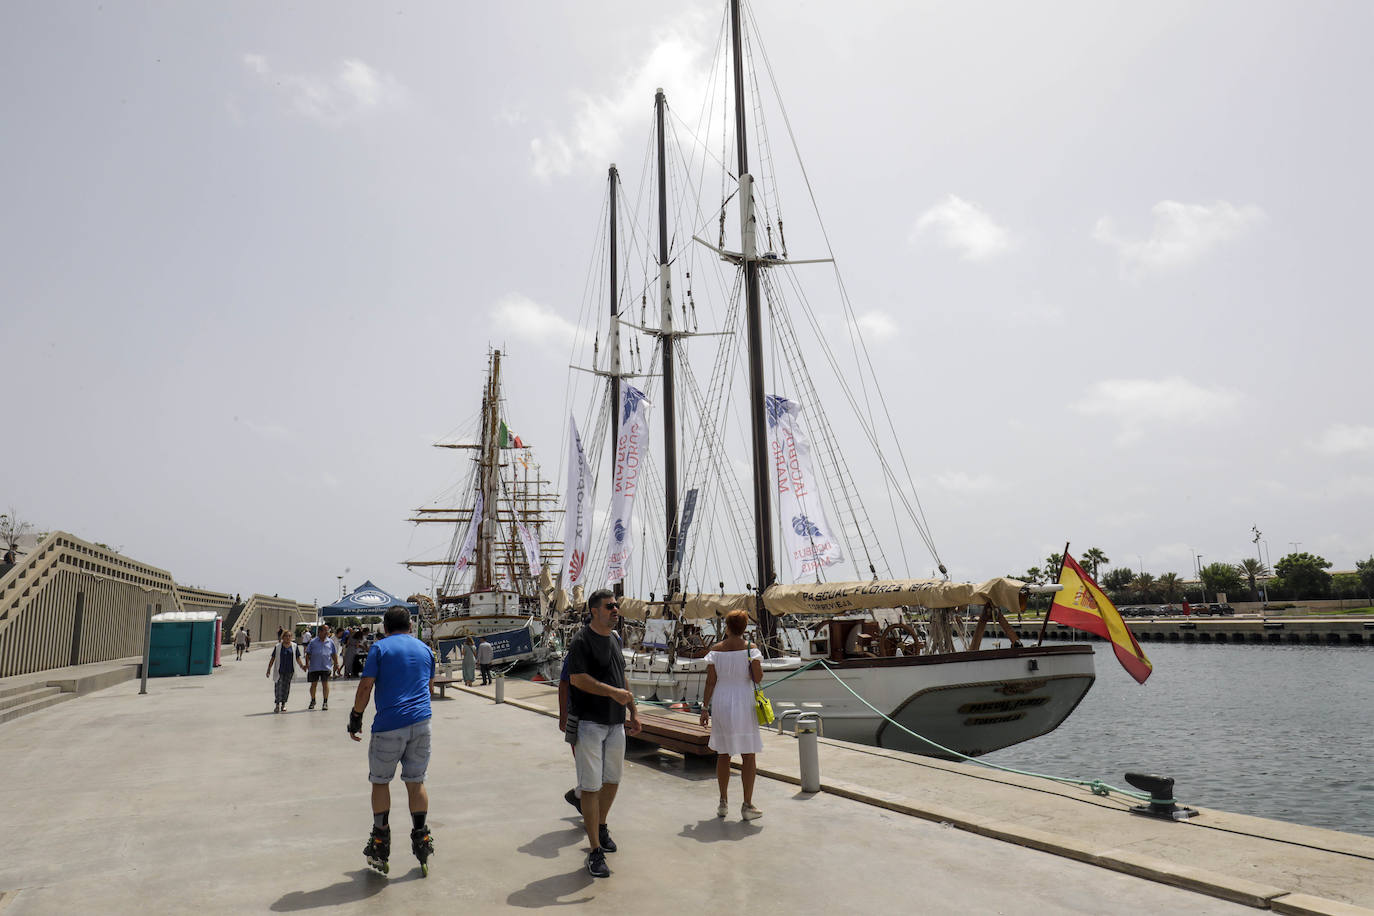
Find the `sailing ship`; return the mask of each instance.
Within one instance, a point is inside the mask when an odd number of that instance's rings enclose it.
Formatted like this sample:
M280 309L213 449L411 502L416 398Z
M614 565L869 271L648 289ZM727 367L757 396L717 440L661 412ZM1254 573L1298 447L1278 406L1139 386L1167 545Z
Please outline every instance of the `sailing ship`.
M504 419L501 389L501 350L491 350L475 441L439 443L435 447L466 451L471 455L457 489L457 505L418 508L411 523L451 526L454 531L444 560L407 560L404 566L442 571L442 580L435 579L433 594L412 596L420 605L426 627L442 661L452 663L459 654L459 644L468 637L492 643L496 664L544 663L555 653L551 630L545 626L548 604L539 580L551 581L550 565L561 558L561 543L546 538L558 497L548 491L532 450Z
M667 211L668 187L701 186L692 181L670 181L665 164L693 159L690 154L667 155L663 90L655 96L657 249L645 262L641 292L618 279L617 169L609 172L609 317L606 366L599 365L602 333L594 339L592 371L604 387L591 444L596 449L609 417L613 495L606 546L595 545L568 520L564 548L579 562L564 565L557 600L595 580L590 570L605 570L618 595L623 618L644 621L642 641L626 646L628 687L644 700L699 704L706 679L705 651L725 612L744 608L755 621L765 655L765 681L775 709L818 714L825 736L935 756L977 756L1053 731L1073 711L1094 682L1093 651L1089 645L1027 646L1020 643L1004 612L1024 610L1030 588L1005 576L978 582L953 581L939 559L908 474L880 448L870 390L858 395L837 369L865 450L877 457L890 500L904 508L929 548L941 575L927 579L895 578L816 391L784 297L798 283L796 266L833 260L789 258L776 187L750 170L748 128L763 107L745 99L745 85L758 86L743 54L762 45L743 31L741 0L729 0L727 28L734 108L723 147L733 142L736 166L723 176L719 206L698 209L689 235ZM700 390L686 355L684 339L698 335L694 289L709 272L705 260L727 277L718 286L731 292L707 391ZM737 481L720 431L728 425L737 348L731 337L745 336L752 508ZM663 527L652 534L661 559L649 559L647 532L636 542L632 510L636 490L661 470ZM660 600L623 595L629 559L637 549L661 586ZM649 366L622 366L622 328L656 338ZM655 466L643 440L650 402L662 420L662 469ZM752 561L744 591L726 594L721 567ZM872 578L833 581L836 571L861 555ZM693 451L684 474L679 475L677 445L684 424ZM779 582L774 524L795 585ZM585 492L587 472L570 463L568 492ZM989 625L999 625L1008 645L984 646ZM727 246L727 211L737 210L738 237ZM728 540L733 525L752 522L751 537ZM850 335L860 330L840 286ZM657 293L658 322L648 321L649 291ZM835 353L819 332L819 350L834 367ZM818 331L821 324L800 294L806 316ZM689 394L684 410L677 406L679 384ZM715 563L715 574L692 573ZM702 238L718 228L717 242Z

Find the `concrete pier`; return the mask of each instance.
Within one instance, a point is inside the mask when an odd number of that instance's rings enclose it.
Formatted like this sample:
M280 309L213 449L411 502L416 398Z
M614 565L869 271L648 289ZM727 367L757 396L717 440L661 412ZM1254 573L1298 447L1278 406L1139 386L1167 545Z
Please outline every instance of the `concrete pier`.
M1374 645L1374 618L1366 616L1336 617L1263 617L1259 616L1203 617L1128 618L1125 622L1139 642L1162 642L1319 645L1336 647ZM1101 640L1083 632L1052 622L1045 631L1046 640ZM1041 621L1026 617L1016 621L1013 626L1021 639L1030 642L1037 640L1040 634Z
M273 715L266 653L259 649L207 676L150 680L148 696L138 696L138 682L121 683L0 726L0 822L10 843L0 870L0 914L339 911L480 912L574 904L590 911L965 913L1229 913L1257 907L1292 913L1374 913L1374 839L1211 811L1187 823L1155 821L1125 813L1130 802L958 764L821 741L822 792L799 792L796 740L768 733L754 802L766 812L756 823L740 821L738 776L731 786L732 815L717 819L714 768L640 745L634 749L609 823L621 850L610 856L611 879L593 880L582 867L586 844L579 817L561 798L574 781L571 759L551 717L555 695L548 686L510 680L503 705L481 690L459 689L435 704L430 821L438 848L429 879L421 878L406 845L403 791L395 788L393 875L385 879L364 868L361 851L370 822L363 746L349 741L343 729L355 682L336 683L329 711L306 711L307 685L297 678L286 714Z

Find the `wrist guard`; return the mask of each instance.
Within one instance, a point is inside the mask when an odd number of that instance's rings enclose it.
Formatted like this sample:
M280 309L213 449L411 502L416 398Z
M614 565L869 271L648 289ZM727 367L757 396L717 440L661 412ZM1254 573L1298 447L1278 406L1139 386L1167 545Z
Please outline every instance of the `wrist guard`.
M352 709L349 716L347 730L350 735L356 735L361 731L363 722L363 713Z

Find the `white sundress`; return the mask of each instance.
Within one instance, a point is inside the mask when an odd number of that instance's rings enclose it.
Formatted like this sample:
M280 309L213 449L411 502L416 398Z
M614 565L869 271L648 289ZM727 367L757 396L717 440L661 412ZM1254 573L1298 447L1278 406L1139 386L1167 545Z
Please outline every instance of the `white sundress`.
M711 731L708 746L719 754L739 755L759 753L763 748L755 710L754 683L750 675L750 660L763 658L758 649L728 651L712 651L707 654L706 661L716 670L716 683L711 702Z

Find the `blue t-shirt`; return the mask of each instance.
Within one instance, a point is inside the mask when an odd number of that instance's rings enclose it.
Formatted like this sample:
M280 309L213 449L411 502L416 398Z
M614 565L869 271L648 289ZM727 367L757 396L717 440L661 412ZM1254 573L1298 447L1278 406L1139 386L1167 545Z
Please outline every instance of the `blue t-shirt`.
M375 679L374 696L376 711L372 725L372 732L382 732L402 728L431 718L430 692L429 683L435 676L435 656L427 645L407 633L395 633L377 642L369 651L362 672L362 677Z
M332 659L335 653L334 643L329 639L322 638L317 636L307 644L306 649L309 671L323 671L332 670Z

